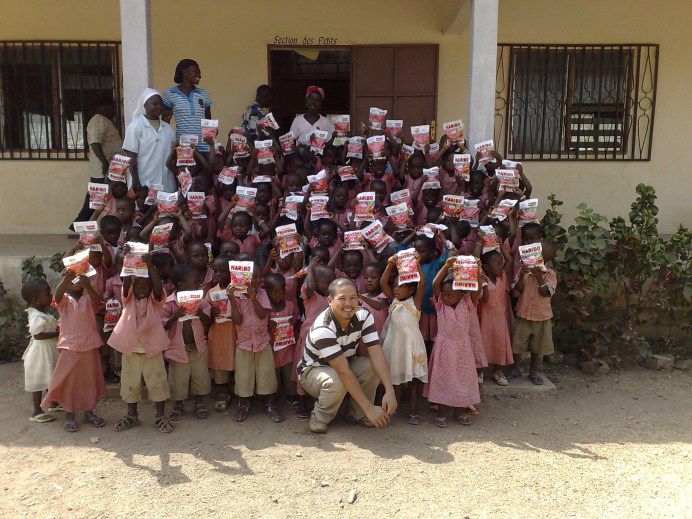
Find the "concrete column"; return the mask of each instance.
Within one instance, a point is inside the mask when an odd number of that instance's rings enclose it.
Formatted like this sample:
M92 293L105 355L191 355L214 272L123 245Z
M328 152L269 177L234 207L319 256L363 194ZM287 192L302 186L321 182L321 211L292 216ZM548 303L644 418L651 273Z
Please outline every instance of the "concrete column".
M473 146L477 143L493 138L494 120L495 92L498 22L498 0L472 0L470 27L470 62L468 84L468 120L466 126L466 131L469 147L474 155Z
M135 110L138 98L142 91L153 84L151 50L150 5L150 0L120 0L121 33L122 47L123 92L124 104L124 119L125 125L129 124L132 114Z

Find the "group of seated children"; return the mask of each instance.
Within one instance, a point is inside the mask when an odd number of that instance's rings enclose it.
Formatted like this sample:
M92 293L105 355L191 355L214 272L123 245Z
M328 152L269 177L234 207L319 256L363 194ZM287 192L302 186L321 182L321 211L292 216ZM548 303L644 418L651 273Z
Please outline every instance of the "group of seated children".
M413 146L402 143L401 124L390 124L376 108L361 136L350 136L348 116L341 116L329 141L316 131L308 146L298 145L290 133L279 136L271 113L259 125L261 140L249 143L242 129L231 129L226 146L219 146L213 133L204 136L213 151L206 156L196 152L193 136L181 136L167 163L178 179L178 192L164 193L149 185L134 193L124 182L128 161L117 155L109 172L108 192L92 190L93 220L74 223L81 239L66 255L64 277L53 293L45 282L29 281L21 292L29 307L30 344L25 353L26 390L33 393L33 422L53 421L52 411L65 411L65 430L77 431L76 411L85 411L85 423L101 428L105 422L94 411L105 392L104 375L119 378L127 413L115 426L118 432L139 425L138 405L144 385L156 408L155 427L165 433L187 414L185 402L192 395L194 418L208 417L207 396L212 394L215 411L224 411L234 402L231 412L237 423L247 419L253 395L263 395L263 409L273 423L284 421L278 396L288 399L300 419L309 418L311 402L295 374L306 336L315 318L328 307L328 288L333 279L347 277L357 286L362 305L373 314L400 402L407 394L409 425L423 422L418 406L421 392L436 414L435 425L447 428L450 419L467 426L475 413L484 372L501 386L520 374L515 359L531 349L530 381L542 385L542 357L553 352L550 302L557 276L545 263L554 257L554 247L543 241L529 182L520 163L505 160L492 148L492 141L476 145L475 159L469 154L459 120L447 124L439 143L431 142L429 126L412 127ZM57 307L58 321L51 313L51 306Z

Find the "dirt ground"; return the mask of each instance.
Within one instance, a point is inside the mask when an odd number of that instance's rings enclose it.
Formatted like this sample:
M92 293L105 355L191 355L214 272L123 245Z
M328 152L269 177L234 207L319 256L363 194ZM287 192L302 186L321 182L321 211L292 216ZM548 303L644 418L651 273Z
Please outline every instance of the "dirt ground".
M480 406L480 413L470 428L455 424L444 430L434 427L429 413L424 424L416 429L399 419L388 429L379 431L338 423L324 436L311 435L292 414L283 424L274 425L257 409L243 425L217 412L204 422L187 416L170 436L153 431L153 406L141 406L142 427L116 434L111 428L125 408L119 400L104 401L98 411L110 424L99 431L84 424L77 434L64 433L61 420L45 425L28 423L30 399L22 390L21 364L0 365L0 517L240 516L319 517L384 513L405 517L428 516L481 517L514 515L520 517L593 517L690 516L690 440L690 374L629 370L594 380L563 366L550 375L558 387L556 396L489 399ZM358 494L354 504L347 503L352 489Z

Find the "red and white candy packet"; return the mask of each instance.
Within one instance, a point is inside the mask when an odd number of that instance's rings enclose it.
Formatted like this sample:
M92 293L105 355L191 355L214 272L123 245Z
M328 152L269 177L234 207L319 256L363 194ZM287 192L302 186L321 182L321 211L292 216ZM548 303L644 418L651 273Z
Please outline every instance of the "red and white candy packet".
M235 182L239 172L239 166L226 166L228 167L223 167L218 176L218 183L226 185L231 185Z
M493 140L488 140L475 144L476 154L476 158L479 165L484 165L494 160L493 159L490 154L494 149L494 144Z
M484 237L482 247L482 253L488 252L492 250L500 250L500 242L498 237L492 224L487 226L480 226L479 229L484 233Z
M455 176L461 178L466 181L470 181L471 155L469 154L453 154L453 161Z
M189 320L197 318L196 314L199 308L200 303L204 295L203 290L193 290L189 291L178 291L176 294L177 305L182 309L185 315L179 318L179 322L183 322Z
M309 197L310 207L310 220L315 221L324 218L330 218L327 210L327 205L329 202L329 197L324 195L314 195Z
M250 213L249 208L254 205L255 198L257 193L257 188L252 187L238 186L236 190L236 195L239 197L236 204L232 211L234 213L242 211Z
M389 130L391 136L397 143L401 143L402 134L403 128L403 120L386 120L386 129Z
M259 127L264 130L266 129L279 130L279 125L271 112L265 116L258 121Z
M405 202L401 202L401 203L387 207L385 209L388 215L390 220L394 226L397 230L401 230L405 229L410 226L411 222L407 204Z
M123 259L123 266L119 276L123 277L128 276L145 277L143 278L149 277L147 264L142 257L149 252L149 245L144 243L136 242L128 242L125 244L129 246L129 252Z
M250 261L229 261L230 280L230 284L233 288L233 291L236 296L246 294L252 282L254 267L254 262Z
M413 140L413 148L420 150L425 150L425 147L429 144L430 134L430 125L420 125L418 126L411 126L411 133Z
M192 176L188 168L185 168L185 170L179 173L177 177L181 194L185 196L190 189L192 185Z
M442 124L449 143L459 144L463 140L464 136L464 125L462 119L452 121Z
M519 207L517 215L520 227L528 223L538 223L537 214L539 200L536 198L531 198L519 202Z
M346 137L350 132L350 115L346 114L344 115L336 115L333 119L334 129L336 136L341 137Z
M280 216L285 216L290 219L296 221L298 218L298 213L299 205L303 203L305 197L301 195L289 195L284 198L284 204L281 210Z
M374 216L375 200L376 196L375 192L362 192L357 195L354 210L354 222L359 223L365 221L371 221L375 219Z
M464 199L464 203L460 215L458 219L468 221L471 227L478 227L479 221L480 210L479 203L479 199Z
M465 198L461 195L444 195L442 203L443 212L446 217L455 218L459 219L462 213L463 206Z
M107 176L109 180L117 182L126 182L126 175L131 159L129 156L117 154L110 160Z
M339 176L341 181L344 182L348 181L357 180L355 169L351 166L339 166L337 170Z
M300 252L302 249L300 243L300 237L297 232L296 224L286 224L288 225L277 226L275 230L279 247L279 255L282 259L290 255L290 254Z
M93 266L89 262L89 258L90 250L85 249L71 256L64 257L62 261L67 270L74 274L75 278L74 282L76 282L79 276L91 277L97 273Z
M502 199L492 210L489 217L502 221L507 218L514 207L518 201L511 199Z
M193 219L204 219L208 217L203 213L204 203L206 196L204 192L198 192L188 191L186 196L188 209L191 211Z
M173 223L168 223L155 226L150 234L149 241L154 251L165 249L170 240L170 236L173 227Z
M360 136L355 136L348 139L347 152L346 156L351 158L363 159L363 149L364 137Z
M324 150L326 140L328 136L328 132L321 130L313 130L309 138L310 151L311 151L318 155L322 155Z
M498 190L508 192L519 192L519 177L514 169L505 169L499 168L495 170L495 174L498 181Z
M192 147L188 145L181 145L176 146L176 166L192 166L196 164L194 157L194 152Z
M105 206L105 199L108 194L109 187L107 184L92 182L88 182L89 204L89 209L99 209Z
M387 112L387 110L382 109L375 107L371 107L369 111L368 121L371 129L376 130L382 130L385 124L385 120Z
M274 156L272 148L274 142L270 139L265 140L255 140L254 143L255 148L257 151L257 160L259 164L270 164L275 163Z
M107 333L113 331L119 319L122 312L122 305L117 299L113 298L109 299L105 302L105 309L103 327L103 331Z
M453 290L460 290L475 291L479 289L478 280L479 266L477 257L469 255L462 255L455 258L453 270Z
M369 152L372 154L372 158L376 160L383 159L385 158L384 153L385 140L386 140L384 135L377 135L366 138L368 139L366 140Z
M308 175L307 179L310 184L312 188L312 194L324 194L324 195L328 194L328 183L327 174L326 170L320 170L317 174L313 175Z
M385 232L381 222L376 220L362 230L362 232L365 238L379 255L389 244L394 242L394 239Z
M344 250L364 250L365 241L365 237L361 230L356 230L352 231L346 231L344 234Z
M168 193L161 191L157 191L157 209L160 214L171 214L175 213L178 207L178 192Z
M279 351L289 346L296 344L295 331L293 326L290 321L292 317L272 317L271 320L276 324L273 328L273 346L272 344L273 351Z
M217 138L218 132L218 120L210 119L200 119L201 130L201 134L203 139L207 137Z
M155 187L148 187L147 195L145 199L144 204L146 206L150 206L154 205L157 201L157 197L158 189Z
M542 245L539 241L535 243L519 246L519 252L521 263L529 268L538 267L545 271L545 266L542 254Z
M79 242L85 245L88 245L89 250L102 252L101 244L95 243L99 236L98 222L94 220L89 221L79 222L74 222L73 225L75 232L79 234Z
M250 156L250 151L249 147L247 143L247 138L244 133L238 133L232 129L232 133L228 136L231 142L231 146L234 159L244 158Z
M404 189L390 193L390 202L394 205L401 203L406 203L409 215L413 216L412 199L411 193L408 188L404 188Z
M212 308L216 309L215 323L221 323L229 321L229 319L226 315L228 311L229 304L227 291L222 289L220 290L213 290L208 292L208 294Z
M420 274L418 270L418 263L415 257L416 252L414 247L397 252L396 261L398 272L398 281L399 285L409 283L420 282Z
M280 136L279 137L279 142L282 149L283 155L288 155L294 153L296 144L295 141L295 135L290 131Z

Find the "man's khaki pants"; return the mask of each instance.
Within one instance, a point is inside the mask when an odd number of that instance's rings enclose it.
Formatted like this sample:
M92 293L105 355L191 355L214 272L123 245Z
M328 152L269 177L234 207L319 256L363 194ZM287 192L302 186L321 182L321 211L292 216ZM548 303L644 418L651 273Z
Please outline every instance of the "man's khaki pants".
M328 424L335 418L342 402L347 393L346 387L335 370L329 366L307 367L300 377L300 383L307 393L317 399L313 412L319 421ZM373 369L370 359L366 357L354 357L348 358L350 368L356 377L369 402L374 402L375 394L379 383L379 379ZM350 412L355 419L360 419L366 416L361 407L351 397L350 402Z

